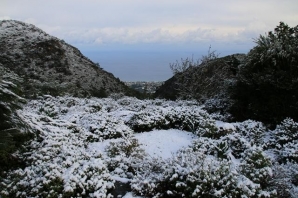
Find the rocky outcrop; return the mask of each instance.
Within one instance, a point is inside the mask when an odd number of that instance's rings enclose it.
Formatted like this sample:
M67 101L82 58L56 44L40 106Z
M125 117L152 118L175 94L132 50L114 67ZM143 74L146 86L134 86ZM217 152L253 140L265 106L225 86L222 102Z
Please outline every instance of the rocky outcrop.
M128 88L118 79L111 74L98 67L97 65L87 58L76 48L55 37L51 36L33 25L13 20L4 20L0 22L0 64L14 72L24 79L24 92L26 97L33 97L40 94L63 95L67 94L75 96L104 96L111 93L118 92L125 92Z

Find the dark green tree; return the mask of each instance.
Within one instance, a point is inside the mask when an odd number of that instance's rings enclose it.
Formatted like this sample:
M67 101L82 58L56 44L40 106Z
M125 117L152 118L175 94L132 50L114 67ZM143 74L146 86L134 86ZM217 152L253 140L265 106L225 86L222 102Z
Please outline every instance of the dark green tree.
M231 110L231 112L237 120L252 119L259 120L269 124L274 124L279 122L285 118L290 117L297 121L298 117L298 26L294 27L290 27L286 24L282 22L273 31L271 31L255 40L256 45L248 54L242 66L240 66L238 76L238 81L233 90L233 96L235 103Z

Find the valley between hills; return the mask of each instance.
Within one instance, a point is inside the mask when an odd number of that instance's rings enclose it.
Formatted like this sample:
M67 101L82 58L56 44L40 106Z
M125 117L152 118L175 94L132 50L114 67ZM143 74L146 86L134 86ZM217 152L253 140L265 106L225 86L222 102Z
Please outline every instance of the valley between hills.
M168 197L298 197L298 91L298 26L290 27L282 22L272 31L256 40L256 46L247 54L233 54L223 57L218 57L215 52L210 51L197 62L188 58L172 64L173 77L163 82L123 82L111 73L107 72L82 54L78 49L30 24L13 20L1 20L0 25L0 197L98 197L102 198L121 197L127 198Z

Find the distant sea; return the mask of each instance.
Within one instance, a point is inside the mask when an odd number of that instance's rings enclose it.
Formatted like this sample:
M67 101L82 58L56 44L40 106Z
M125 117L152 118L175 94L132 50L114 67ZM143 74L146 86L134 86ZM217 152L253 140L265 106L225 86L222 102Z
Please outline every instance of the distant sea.
M187 57L195 60L201 59L202 55L207 55L208 47L203 47L199 49L195 50L191 49L187 50L177 47L172 49L160 49L156 48L136 50L137 49L103 50L105 49L95 50L82 50L82 53L94 62L99 63L102 68L107 71L111 73L122 81L130 82L141 81L163 81L167 80L173 76L172 72L169 65L177 61L181 62L181 58L186 59ZM215 47L215 49L220 49L215 53L219 53L219 57L230 55L236 53L247 53L250 48L247 46L242 46L242 48L229 48L224 46L220 48Z
M202 55L194 54L190 52L165 52L143 51L101 51L99 52L88 52L84 53L88 58L95 62L100 64L103 69L113 74L122 81L165 81L173 76L172 72L169 66L170 63L174 63L181 60L181 58L185 58L194 56L195 61Z

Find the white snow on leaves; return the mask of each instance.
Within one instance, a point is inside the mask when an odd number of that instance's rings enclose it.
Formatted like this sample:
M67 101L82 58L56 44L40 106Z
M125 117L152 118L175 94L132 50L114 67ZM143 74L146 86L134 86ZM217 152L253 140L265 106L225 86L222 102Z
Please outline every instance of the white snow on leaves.
M179 150L184 147L190 146L192 142L196 137L195 135L190 132L183 131L175 129L171 129L167 130L155 130L148 132L134 134L134 136L138 141L141 144L140 147L145 150L146 153L152 157L166 159L172 157ZM114 139L112 140L106 140L102 142L92 143L89 148L98 151L105 152L106 146L111 142L115 142L123 140L121 139Z
M34 129L37 138L30 142L31 151L24 154L28 165L23 169L19 169L9 172L6 179L1 183L2 190L0 194L18 197L32 197L49 195L56 197L66 195L75 197L85 195L91 197L112 197L111 191L115 186L115 181L132 184L131 188L138 193L154 193L159 182L169 179L177 189L166 189L165 193L175 193L181 188L187 187L186 182L197 182L196 187L191 193L198 195L202 192L200 188L204 187L205 180L214 184L224 185L207 191L218 197L225 195L230 187L247 194L258 195L265 194L268 198L275 191L260 190L260 185L249 178L251 173L261 179L272 176L269 158L265 155L270 154L271 160L277 159L275 152L269 149L263 152L262 143L264 139L268 140L264 126L260 123L252 121L247 121L240 123L228 123L212 120L196 103L187 101L141 100L125 97L117 100L110 98L100 99L96 98L82 99L71 97L57 97L46 96L30 101L18 113L22 119ZM136 122L151 125L153 120L159 120L166 116L172 118L181 109L179 119L187 118L187 124L192 123L192 117L191 113L198 112L196 119L200 119L205 123L212 125L220 131L224 132L219 139L201 138L198 133L179 130L179 126L175 129L161 130L153 129L149 132L135 133L126 122L137 117L133 116L138 114ZM138 147L146 152L138 151L132 154L142 154L143 156L138 155L126 157L122 152L109 159L106 152L106 147L113 143L117 143L138 139ZM255 163L260 163L268 162L266 166L260 169L255 169ZM224 175L220 184L218 176L208 169L217 171ZM203 174L207 174L203 180L193 180ZM249 160L259 156L261 161L256 162ZM128 192L124 197L134 197L133 193ZM295 173L296 166L290 165ZM290 183L288 188L294 188ZM154 113L146 114L149 110ZM130 144L124 145L129 149ZM135 170L127 173L131 168ZM229 186L225 186L226 182L229 182ZM197 174L190 178L191 174ZM199 124L199 128L203 126Z

